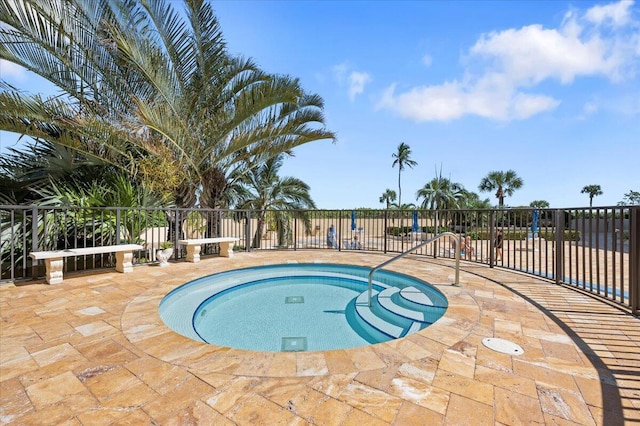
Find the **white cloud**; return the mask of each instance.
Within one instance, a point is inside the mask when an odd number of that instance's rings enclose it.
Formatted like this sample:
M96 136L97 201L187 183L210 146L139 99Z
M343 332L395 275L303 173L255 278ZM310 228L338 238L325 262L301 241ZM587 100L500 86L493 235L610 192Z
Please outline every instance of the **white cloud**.
M609 51L600 38L596 37L583 41L572 31L564 32L553 29L545 29L538 25L530 25L517 30L512 29L485 35L470 49L471 56L489 59L495 68L508 75L514 84L535 84L549 78L556 78L565 84L570 83L579 75L609 74L617 67L616 58L608 55Z
M397 94L395 84L386 89L377 107L394 110L403 117L419 121L446 121L460 118L466 115L475 115L500 121L521 120L557 108L561 101L547 94L533 92L536 85L548 80L554 80L566 85L573 83L576 78L587 76L605 78L615 82L633 76L640 60L640 25L634 22L629 9L633 3L628 1L593 7L581 14L575 11L568 12L559 28L546 28L537 24L483 34L468 51L464 80L456 80L434 85L413 87ZM611 28L601 29L600 24L612 22Z
M372 81L372 77L368 73L354 70L352 66L347 62L333 66L332 70L334 78L340 87L347 86L347 94L350 100L353 102L356 96L363 93L366 85Z
M635 1L627 1L623 0L616 3L608 4L602 6L598 5L591 8L585 13L585 19L597 25L610 22L614 26L619 26L627 24L630 20L630 9L633 5Z
M335 79L340 83L344 83L347 73L349 69L349 65L345 62L346 63L339 64L332 67L332 69Z
M525 119L537 114L554 109L561 103L557 100L549 96L543 95L532 95L519 92L512 99L511 116L517 119Z
M429 54L425 54L422 58L422 62L426 67L430 67L432 63L432 58Z
M371 78L367 73L354 71L350 73L348 80L349 80L349 87L348 92L349 98L352 102L354 100L356 95L363 93L365 85L373 80Z
M555 109L561 102L546 95L527 94L522 92L514 93L508 90L491 90L489 86L475 85L469 86L455 81L436 86L424 86L414 88L407 92L395 95L395 83L386 89L377 107L395 110L400 116L417 121L448 121L460 118L464 115L471 114L494 120L503 121L514 119L525 119L542 112Z
M26 69L21 66L15 64L6 60L0 59L0 75L3 78L11 77L19 81L23 81L27 78Z

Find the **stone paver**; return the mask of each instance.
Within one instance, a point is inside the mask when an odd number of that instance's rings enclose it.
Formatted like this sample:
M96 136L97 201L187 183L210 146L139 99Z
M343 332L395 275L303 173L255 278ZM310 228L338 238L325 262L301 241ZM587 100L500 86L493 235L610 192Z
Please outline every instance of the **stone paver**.
M291 262L325 262L374 266L390 257L377 253L342 253L327 250L237 253L234 258L207 257L197 264L178 262L164 268L144 265L125 275L109 271L65 276L63 284L49 286L38 282L0 286L0 424L319 424L411 425L416 424L565 424L598 425L640 424L640 320L608 304L578 292L533 277L463 261L460 287L451 287L452 261L409 257L390 264L389 269L417 276L433 284L447 296L450 305L444 317L433 325L409 337L371 346L326 352L270 353L246 351L197 343L168 330L158 315L158 303L167 292L185 282L208 274L242 267ZM523 355L511 356L487 349L481 342L486 336L511 340L525 349Z

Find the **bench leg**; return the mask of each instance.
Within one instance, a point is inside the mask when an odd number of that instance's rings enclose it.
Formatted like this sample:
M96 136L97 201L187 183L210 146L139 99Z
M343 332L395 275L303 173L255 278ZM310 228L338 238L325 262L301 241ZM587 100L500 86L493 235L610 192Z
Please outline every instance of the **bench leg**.
M220 245L220 256L225 257L232 257L234 256L233 247L233 243L231 242L221 242Z
M63 258L53 258L51 259L45 259L46 275L46 280L48 284L55 284L62 283L63 279Z
M187 248L186 261L194 263L198 263L200 261L200 257L201 245L187 245Z
M132 272L133 270L132 260L133 256L133 252L116 252L116 271L124 273Z

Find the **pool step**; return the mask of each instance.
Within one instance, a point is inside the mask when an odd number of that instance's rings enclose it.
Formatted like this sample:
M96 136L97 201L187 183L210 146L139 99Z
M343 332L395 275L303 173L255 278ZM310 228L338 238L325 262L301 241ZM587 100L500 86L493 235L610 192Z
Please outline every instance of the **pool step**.
M364 292L356 299L355 308L357 315L369 332L373 330L373 334L381 333L385 336L392 338L397 338L406 336L422 329L427 322L424 321L424 314L422 314L422 320L416 320L410 316L418 318L421 313L407 309L392 302L390 296L400 290L394 287L390 287L382 291L372 290L372 307L368 306L368 291ZM398 324L405 324L404 326Z
M368 291L365 291L358 296L355 303L355 310L359 317L369 326L391 338L396 338L401 337L404 332L404 328L391 323L376 315L368 304ZM372 290L372 299L378 295L378 290Z
M400 290L400 296L409 301L419 305L428 306L434 306L433 301L424 293L418 289L412 286L408 286Z
M380 305L388 311L400 316L406 318L416 321L425 322L425 316L424 312L412 309L410 309L395 302L393 296L399 293L401 294L401 290L396 287L389 287L378 294L377 299Z

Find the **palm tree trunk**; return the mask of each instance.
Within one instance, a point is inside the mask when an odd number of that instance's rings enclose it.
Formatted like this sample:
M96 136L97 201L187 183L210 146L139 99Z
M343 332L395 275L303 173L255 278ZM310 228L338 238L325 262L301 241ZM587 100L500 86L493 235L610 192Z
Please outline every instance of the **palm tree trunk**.
M227 180L223 171L217 168L212 168L205 172L203 182L204 182L201 194L200 201L201 206L215 209L219 208L223 208L223 199L227 184Z
M398 207L400 208L402 204L401 201L401 169L399 164L399 168L398 185L399 189L398 194Z
M257 219L257 223L256 232L254 236L252 247L253 248L260 248L261 246L262 233L263 231L265 221L265 217L263 212L260 212Z
M499 186L497 192L496 191L496 196L499 200L499 208L502 209L504 202L504 192L502 186Z

